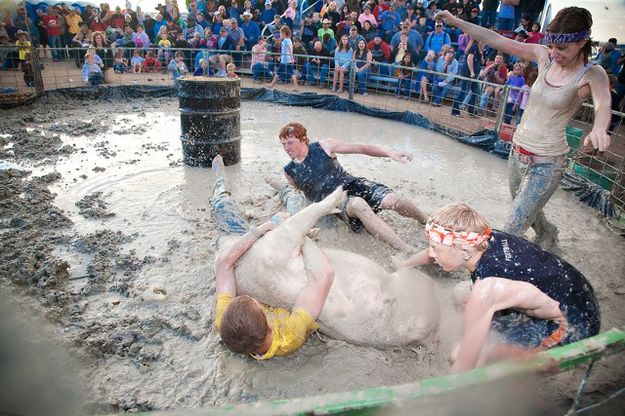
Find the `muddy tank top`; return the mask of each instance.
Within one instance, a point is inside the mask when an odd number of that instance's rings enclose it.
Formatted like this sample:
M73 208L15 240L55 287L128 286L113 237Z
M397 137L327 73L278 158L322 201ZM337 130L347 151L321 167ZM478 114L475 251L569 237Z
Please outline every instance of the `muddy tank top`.
M293 180L298 188L304 193L306 197L314 202L318 202L334 191L338 186L347 184L353 182L356 178L346 172L339 163L336 157L329 156L321 146L319 142L315 142L308 145L308 154L302 162L290 161L284 168L285 173L289 175Z
M574 267L564 260L555 255L543 250L526 240L497 230L493 230L486 250L477 262L476 269L471 275L472 281L493 277L497 277L527 282L535 286L554 300L560 302L560 306L569 321L573 326L582 325L589 325L594 333L598 332L600 324L600 313L598 303L591 285L583 275Z
M535 154L543 156L558 156L566 154L568 150L566 138L566 126L583 102L579 97L578 92L579 81L593 64L588 64L568 83L559 87L550 86L546 80L546 75L553 62L552 60L544 70L540 72L531 90L528 103L521 121L514 134L513 141L516 145L520 146Z

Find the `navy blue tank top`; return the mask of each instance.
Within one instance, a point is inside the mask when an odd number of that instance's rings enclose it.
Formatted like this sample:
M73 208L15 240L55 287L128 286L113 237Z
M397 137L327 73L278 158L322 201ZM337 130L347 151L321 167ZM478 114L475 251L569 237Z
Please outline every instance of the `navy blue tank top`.
M290 161L284 168L285 173L289 175L293 180L298 188L304 193L306 197L314 202L318 202L334 191L339 185L346 185L357 179L346 172L335 157L330 157L317 141L308 145L308 156L301 162Z
M535 286L556 301L560 302L560 307L569 320L588 319L599 321L599 310L592 286L580 272L567 262L555 255L541 249L536 245L524 239L494 230L489 241L489 246L479 260L471 277L473 281L490 277L498 277L527 282Z

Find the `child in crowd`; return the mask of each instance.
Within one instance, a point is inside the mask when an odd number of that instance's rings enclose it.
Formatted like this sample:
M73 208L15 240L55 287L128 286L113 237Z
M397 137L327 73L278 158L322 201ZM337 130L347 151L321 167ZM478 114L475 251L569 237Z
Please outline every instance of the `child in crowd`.
M208 59L206 58L201 58L198 64L195 68L193 75L196 76L209 76L210 74L209 66L210 64Z
M410 53L405 53L402 59L399 64L401 67L397 68L398 74L398 85L396 94L399 99L403 98L402 93L402 89L406 99L409 99L411 90L413 69L414 65L412 61L412 57Z
M143 71L148 73L151 72L159 72L161 68L161 64L160 62L155 56L154 52L151 49L147 54L145 60L144 58L143 67Z
M289 2L289 6L281 16L283 20L285 25L289 27L292 31L293 29L293 22L295 21L297 8L297 1L295 0Z
M522 238L492 229L486 220L469 206L458 203L452 203L433 213L427 221L425 230L430 246L397 266L401 268L436 263L445 271L469 270L474 286L467 297L464 314L464 335L457 349L452 352L453 365L452 372L466 371L495 358L522 356L540 351L559 345L565 345L597 334L600 329L600 309L591 284L577 269L559 257Z
M510 124L512 118L514 114L514 108L521 90L520 90L525 84L525 79L523 75L523 67L521 63L515 63L513 67L513 71L508 78L505 84L514 87L509 90L508 98L506 103L505 112L504 123Z
M104 76L100 67L96 62L95 55L97 55L93 52L89 51L85 56L85 62L82 69L82 77L84 82L89 82L90 85L99 85L103 82Z
M122 74L127 72L128 70L128 61L124 55L124 51L120 49L118 49L115 53L113 65L114 72L118 74Z
M229 63L226 67L227 73L227 77L232 78L239 78L239 77L236 73L236 67L234 63Z
M26 59L26 54L30 52L31 43L28 39L28 33L22 30L17 30L17 40L15 44L18 50L18 58L20 63L23 63Z
M178 78L187 74L188 73L188 69L184 62L184 53L181 51L177 51L174 56L174 58L169 62L168 69L172 74L174 85L177 83Z
M163 62L167 62L170 58L171 55L170 50L172 46L171 41L166 37L164 37L159 40L158 45L159 50L158 52L158 56L159 60L163 60Z
M30 87L35 87L35 81L32 62L31 60L31 56L30 52L26 54L24 61L23 60L21 64L21 69L23 73L23 78L26 85Z
M131 66L134 73L141 73L142 71L143 66L144 62L144 59L142 55L142 51L138 49L135 49L134 52L133 56L131 59Z
M536 80L538 73L535 71L531 71L529 75L520 92L517 97L516 101L512 110L513 113L517 112L516 124L518 125L522 117L528 101L530 93L531 88Z

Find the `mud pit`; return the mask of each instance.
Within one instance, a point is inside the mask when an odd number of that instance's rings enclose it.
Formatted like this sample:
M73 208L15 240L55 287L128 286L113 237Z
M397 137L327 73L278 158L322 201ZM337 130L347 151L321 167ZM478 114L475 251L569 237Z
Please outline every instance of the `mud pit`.
M0 272L2 292L10 293L32 307L37 302L50 321L58 342L83 358L82 380L89 392L83 403L90 412L129 411L207 406L319 394L382 385L405 383L447 372L449 350L461 333L460 313L452 305L452 287L467 275L445 275L432 268L426 270L435 280L443 314L439 342L433 350L418 346L380 351L314 335L297 354L260 363L227 351L212 328L214 283L212 268L217 232L211 221L208 202L212 187L211 170L185 167L181 161L177 99L148 99L138 103L78 102L62 98L50 98L31 107L2 112L0 131L0 211ZM227 169L233 194L252 223L260 223L280 209L276 195L263 181L264 175L279 174L287 159L276 138L279 127L290 119L304 123L313 139L329 136L414 151L414 160L405 166L383 159L344 155L339 158L348 171L387 184L428 212L456 199L470 203L496 225L502 226L509 204L505 161L425 130L362 116L244 101L242 111L242 162ZM545 210L560 228L560 248L562 256L580 269L590 279L601 302L603 330L625 324L625 241L607 228L596 212L577 201L573 195L559 190ZM335 230L323 230L317 239L322 246L346 248L369 256L389 270L393 249L365 234L354 235L342 224ZM586 396L599 400L625 384L625 364L620 356L596 364ZM579 382L580 370L551 378L549 391L556 410L566 408ZM407 241L420 247L426 246L421 225L391 213L380 214Z

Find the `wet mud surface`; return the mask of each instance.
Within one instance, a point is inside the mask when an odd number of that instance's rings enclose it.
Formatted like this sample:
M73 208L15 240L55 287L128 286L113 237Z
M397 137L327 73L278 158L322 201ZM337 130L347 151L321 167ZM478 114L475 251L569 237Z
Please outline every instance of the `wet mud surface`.
M406 383L448 372L448 355L462 328L461 315L452 302L453 286L469 275L443 273L432 267L424 270L434 278L443 316L437 342L428 348L417 346L379 350L313 335L301 350L290 356L261 363L225 350L212 328L214 309L214 278L212 268L218 232L211 220L208 201L212 188L211 170L186 167L181 163L180 128L177 99L145 99L139 104L82 102L61 98L48 98L29 107L2 111L0 121L0 285L3 291L38 306L49 322L55 343L83 358L77 374L84 390L81 410L91 413L177 409L305 396L382 385ZM467 201L497 226L502 226L509 204L505 161L422 129L355 115L250 102L242 102L242 163L227 168L233 195L251 223L260 223L280 209L278 198L262 178L279 174L288 160L276 138L280 126L291 119L304 123L313 139L331 137L414 151L414 160L405 166L387 160L351 155L339 156L344 167L351 173L387 184L429 212L453 200ZM563 191L558 191L545 210L560 228L559 254L580 269L593 284L602 308L602 330L625 324L625 240L611 231L597 213ZM393 249L365 234L353 234L341 223L334 229L323 229L317 238L321 246L342 248L368 255L390 271ZM617 356L596 363L587 391L588 402L599 400L625 384L625 360ZM556 414L568 406L581 379L581 369L549 378L543 389ZM425 247L422 225L385 211L381 215L408 243Z

